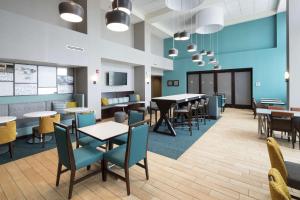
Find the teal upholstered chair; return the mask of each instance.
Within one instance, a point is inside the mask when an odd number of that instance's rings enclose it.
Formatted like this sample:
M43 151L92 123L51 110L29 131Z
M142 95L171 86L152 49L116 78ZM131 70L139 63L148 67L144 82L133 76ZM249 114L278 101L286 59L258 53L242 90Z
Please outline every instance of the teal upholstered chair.
M129 168L134 165L137 165L145 169L146 177L148 181L149 177L147 160L148 138L148 132L149 126L147 123L150 121L144 121L133 124L129 127L128 136L128 140L127 144L120 145L120 146L105 153L104 158L102 176L103 181L106 181L107 172L112 174L118 177L122 180L126 182L127 194L130 195ZM119 175L115 173L109 169L107 169L107 162L110 162L124 169L125 173L125 177ZM138 163L143 159L144 164Z
M143 112L133 111L129 111L128 125L130 125L144 120L144 114ZM112 139L111 142L111 143L115 144L120 145L127 143L128 135L129 134L124 134L122 135Z
M70 170L71 173L68 198L70 199L72 196L73 185L80 182L86 178L101 172L101 169L95 171L85 176L75 180L75 176L76 170L86 167L88 167L92 164L100 160L102 160L103 156L103 152L99 151L95 148L88 145L73 150L70 138L69 132L69 128L66 126L61 124L55 123L54 126L54 130L57 148L58 156L59 160L58 161L58 168L57 173L56 186L58 186L60 179L60 175L65 172ZM63 171L62 168L64 165L65 169ZM103 161L102 164L103 167Z
M93 147L97 147L106 144L106 142L102 142L93 138L89 136L83 135L85 134L80 133L80 131L76 130L76 147L82 146L89 145ZM76 114L77 122L76 128L80 128L96 124L96 120L94 112L90 112L88 113L80 113Z

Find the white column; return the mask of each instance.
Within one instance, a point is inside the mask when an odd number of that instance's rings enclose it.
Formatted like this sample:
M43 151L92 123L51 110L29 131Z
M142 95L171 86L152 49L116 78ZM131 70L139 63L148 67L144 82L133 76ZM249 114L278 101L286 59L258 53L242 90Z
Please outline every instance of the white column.
M300 94L299 90L300 82L300 58L299 54L300 50L300 20L299 22L300 16L300 1L298 0L289 0L287 5L288 13L287 18L288 16L287 22L288 20L288 64L290 77L289 82L289 103L290 107L300 107Z

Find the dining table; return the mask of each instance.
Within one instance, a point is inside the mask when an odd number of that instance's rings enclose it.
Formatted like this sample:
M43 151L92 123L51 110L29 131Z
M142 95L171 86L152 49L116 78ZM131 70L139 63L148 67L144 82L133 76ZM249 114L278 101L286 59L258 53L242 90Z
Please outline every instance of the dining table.
M267 135L267 117L269 114L270 116L272 112L278 112L278 111L282 112L293 113L294 115L294 117L300 117L300 113L299 111L281 110L277 110L262 108L257 108L256 111L258 119L258 133L260 136L265 135Z
M172 105L176 104L185 103L203 98L206 94L190 94L186 93L184 94L180 94L167 96L159 97L152 98L152 101L156 103L159 109L160 113L160 117L153 130L155 132L169 135L174 136L176 136L176 132L169 118L168 113L172 106ZM159 128L162 124L164 120L166 124L169 132L163 131L159 131Z
M58 113L55 111L35 111L37 112L32 112L24 114L23 116L26 118L38 118L52 116ZM30 138L27 142L27 143L32 144L37 143L41 143L43 142L41 137L39 137L35 136L34 138ZM52 136L48 135L46 135L45 138L45 142L50 142L48 141L52 140Z
M77 130L86 135L98 140L103 141L108 141L111 139L124 134L128 132L129 126L125 124L119 123L112 121L108 121L106 122L98 123L96 124L80 128L77 129Z

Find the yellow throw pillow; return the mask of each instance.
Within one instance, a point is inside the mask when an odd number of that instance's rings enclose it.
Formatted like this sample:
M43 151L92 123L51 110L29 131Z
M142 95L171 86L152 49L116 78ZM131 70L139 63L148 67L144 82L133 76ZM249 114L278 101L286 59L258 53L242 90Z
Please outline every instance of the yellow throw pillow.
M71 102L67 102L66 107L68 108L72 108L77 107L77 102L73 101L69 101Z
M140 95L138 93L136 96L136 100L137 102L141 100Z
M102 98L101 101L103 106L105 106L109 105L109 103L108 98Z

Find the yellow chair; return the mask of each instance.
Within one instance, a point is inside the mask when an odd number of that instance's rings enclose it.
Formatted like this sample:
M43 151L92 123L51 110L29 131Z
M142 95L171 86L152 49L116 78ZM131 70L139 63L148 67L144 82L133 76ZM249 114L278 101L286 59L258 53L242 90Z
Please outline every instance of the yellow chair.
M295 189L300 190L300 172L299 174L300 168L300 164L287 161L284 161L283 155L282 155L279 144L278 144L274 138L270 137L268 138L267 139L267 144L269 156L272 168L276 168L278 170L286 184L290 187Z
M274 168L271 168L268 174L269 182L269 187L271 195L271 199L274 200L291 200L291 196L289 192L288 188L283 178L278 170Z
M54 132L54 123L60 123L60 114L57 114L53 116L41 117L39 123L38 131L42 139L43 147L44 149L45 145L45 136ZM33 137L34 137L34 133L33 132ZM33 139L34 142L34 138Z
M14 121L10 121L12 122L7 122L6 125L2 126L0 126L0 144L8 144L10 156L12 159L13 155L13 141L17 140L16 139L16 122Z

